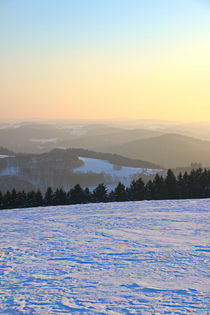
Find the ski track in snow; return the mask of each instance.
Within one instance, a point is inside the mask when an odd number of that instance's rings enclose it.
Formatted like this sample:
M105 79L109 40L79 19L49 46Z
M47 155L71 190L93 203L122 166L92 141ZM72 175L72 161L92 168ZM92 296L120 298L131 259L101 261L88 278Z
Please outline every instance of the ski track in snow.
M204 200L164 201L151 201L63 206L39 208L4 210L0 211L0 248L0 314L142 314L210 314L209 287L209 248L208 244L210 199Z

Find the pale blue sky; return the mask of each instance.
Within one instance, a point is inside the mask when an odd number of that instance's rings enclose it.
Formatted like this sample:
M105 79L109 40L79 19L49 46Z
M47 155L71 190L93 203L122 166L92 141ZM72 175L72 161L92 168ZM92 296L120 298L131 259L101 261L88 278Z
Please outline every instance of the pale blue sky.
M93 49L101 46L107 48L111 47L121 49L135 49L136 44L144 46L156 43L158 45L165 44L191 36L209 36L210 32L210 6L207 1L203 0L121 0L6 0L2 0L0 7L0 20L1 44L7 55L14 52L12 50L34 52L42 54L51 50L63 51L61 50ZM125 44L131 47L124 47Z
M210 83L210 0L0 0L0 109L2 117L49 117L56 118L60 111L60 106L63 106L63 116L67 118L93 117L104 118L109 112L109 117L118 117L119 113L124 117L172 119L185 107L185 119L188 119L190 108L197 106L198 110L190 113L193 119L205 119L210 107L209 87ZM170 106L167 117L166 112Z

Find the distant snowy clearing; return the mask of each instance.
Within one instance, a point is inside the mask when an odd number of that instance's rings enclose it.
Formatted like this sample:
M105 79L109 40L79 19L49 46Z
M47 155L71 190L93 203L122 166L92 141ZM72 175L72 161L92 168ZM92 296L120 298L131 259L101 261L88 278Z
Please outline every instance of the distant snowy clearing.
M93 172L98 174L102 173L107 174L111 176L113 181L120 181L125 185L130 185L132 175L141 174L155 174L161 170L138 168L123 166L118 166L111 163L109 161L91 158L81 157L78 158L83 161L83 165L79 167L74 169L74 172L79 172L84 173Z
M10 156L6 155L0 155L0 159L8 158Z
M51 207L43 208L4 210L0 211L1 230L0 271L1 276L0 297L0 314L209 314L210 310L209 291L209 222L210 198L205 200L153 201L114 203Z
M30 139L31 142L35 142L43 144L48 143L56 143L58 139L59 138L48 138L44 139L40 138L34 138Z

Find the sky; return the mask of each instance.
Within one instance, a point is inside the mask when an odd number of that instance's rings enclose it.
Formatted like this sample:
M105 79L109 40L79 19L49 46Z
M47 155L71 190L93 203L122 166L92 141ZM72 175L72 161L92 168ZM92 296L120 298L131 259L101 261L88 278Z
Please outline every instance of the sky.
M173 1L161 0L18 0L0 0L0 119L30 119L34 118L55 119L156 119L186 121L210 121L210 0L179 0Z

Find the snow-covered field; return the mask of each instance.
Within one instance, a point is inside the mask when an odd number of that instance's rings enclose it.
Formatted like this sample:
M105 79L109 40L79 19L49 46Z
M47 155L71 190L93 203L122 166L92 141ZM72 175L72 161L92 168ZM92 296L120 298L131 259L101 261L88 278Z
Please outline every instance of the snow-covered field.
M209 287L209 221L210 199L201 200L167 201L154 201L96 204L0 211L0 249L0 272L1 276L0 285L0 314L210 314Z
M79 157L79 159L83 161L83 165L79 167L74 169L74 172L80 172L82 173L93 172L98 174L101 173L107 174L111 176L113 181L117 181L117 182L121 181L126 186L130 185L131 180L131 176L137 174L155 174L161 170L148 169L129 167L125 166L119 167L114 165L108 161L104 160L97 159L91 158Z

